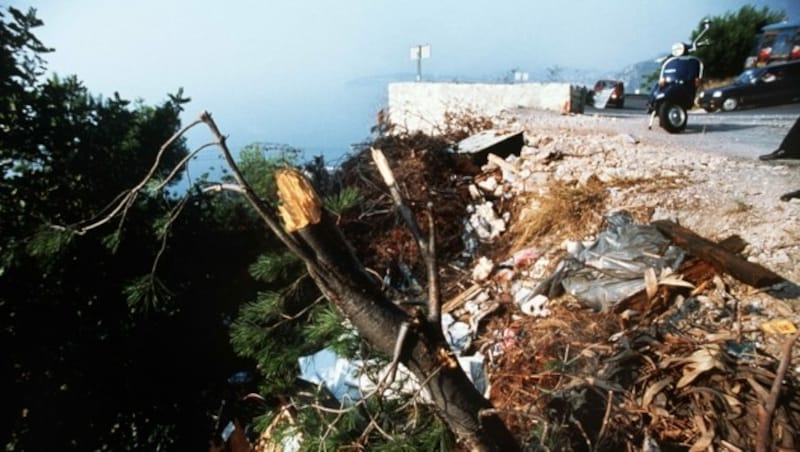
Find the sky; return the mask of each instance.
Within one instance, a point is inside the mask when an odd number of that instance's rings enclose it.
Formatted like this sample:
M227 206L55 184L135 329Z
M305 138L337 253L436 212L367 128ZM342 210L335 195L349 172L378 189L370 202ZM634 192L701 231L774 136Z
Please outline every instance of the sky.
M4 4L23 9L34 7L45 24L35 34L56 52L46 55L49 70L60 75L76 74L93 93L108 96L118 91L123 98L159 103L181 86L192 100L182 118L187 123L204 110L211 112L234 150L253 142L283 143L305 150L308 156L323 153L329 160L349 150L349 145L368 138L378 110L386 105L386 82L415 80L416 63L409 58L410 46L431 44L431 58L422 62L423 77L434 75L466 79L501 76L514 68L532 72L554 66L611 71L664 54L674 42L685 41L703 17L721 15L747 4L786 11L792 20L800 21L800 0L520 0L516 1L438 0L229 0L225 2L204 0L13 0ZM200 130L188 137L193 147L209 140Z

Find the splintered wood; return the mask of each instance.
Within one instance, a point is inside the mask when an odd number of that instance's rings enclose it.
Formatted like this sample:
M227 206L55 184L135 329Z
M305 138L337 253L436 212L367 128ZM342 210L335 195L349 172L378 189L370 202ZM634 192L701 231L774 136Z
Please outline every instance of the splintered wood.
M783 277L760 265L748 261L742 257L700 236L686 228L667 220L661 220L651 223L676 244L690 253L706 261L720 271L729 274L744 283L758 288L769 286L786 281Z
M303 174L293 169L276 171L276 180L278 195L281 201L279 211L288 232L293 232L306 227L311 224L319 223L321 216L321 203L313 188Z

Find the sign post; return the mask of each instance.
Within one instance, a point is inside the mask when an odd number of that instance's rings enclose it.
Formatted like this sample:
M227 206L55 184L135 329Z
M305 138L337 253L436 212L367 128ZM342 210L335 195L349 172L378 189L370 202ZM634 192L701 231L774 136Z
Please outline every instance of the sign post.
M417 61L417 66L416 81L419 82L421 81L421 60L430 58L431 52L431 47L429 43L425 45L418 45L410 48L410 59Z

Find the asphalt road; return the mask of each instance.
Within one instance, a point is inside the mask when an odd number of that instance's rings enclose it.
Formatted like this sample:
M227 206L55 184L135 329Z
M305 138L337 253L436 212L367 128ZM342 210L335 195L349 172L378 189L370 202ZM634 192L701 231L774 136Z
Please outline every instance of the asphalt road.
M614 108L598 109L588 106L583 114L611 118L617 123L617 127L626 125L630 133L644 135L661 141L744 158L755 158L776 149L790 128L800 117L800 103L728 112L707 113L702 110L690 112L687 128L682 134L669 134L658 126L657 117L651 131L646 128L649 119L646 110L646 96L626 96L625 107L621 109Z

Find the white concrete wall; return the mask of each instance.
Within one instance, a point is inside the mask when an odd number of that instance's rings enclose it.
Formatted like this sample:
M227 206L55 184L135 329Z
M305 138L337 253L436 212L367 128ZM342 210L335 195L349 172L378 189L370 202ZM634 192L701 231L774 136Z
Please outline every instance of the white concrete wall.
M445 111L455 112L470 111L481 116L494 116L505 110L526 107L557 111L561 112L570 99L571 85L562 83L484 84L458 83L426 83L405 82L389 84L388 107L390 120L403 129L435 134L443 123Z

